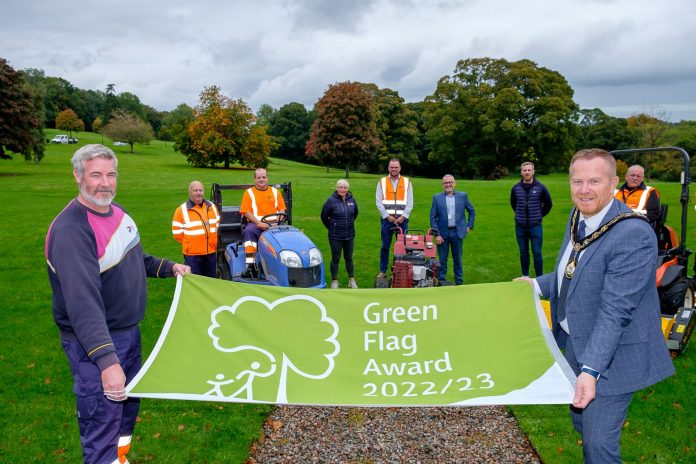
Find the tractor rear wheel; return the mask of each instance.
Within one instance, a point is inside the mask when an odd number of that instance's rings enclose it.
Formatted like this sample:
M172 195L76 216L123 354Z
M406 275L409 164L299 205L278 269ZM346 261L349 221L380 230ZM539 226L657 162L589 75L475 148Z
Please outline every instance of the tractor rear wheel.
M693 308L695 299L694 294L694 289L692 281L686 277L681 276L667 286L659 288L660 305L662 314L668 315L672 316L676 314L680 307Z

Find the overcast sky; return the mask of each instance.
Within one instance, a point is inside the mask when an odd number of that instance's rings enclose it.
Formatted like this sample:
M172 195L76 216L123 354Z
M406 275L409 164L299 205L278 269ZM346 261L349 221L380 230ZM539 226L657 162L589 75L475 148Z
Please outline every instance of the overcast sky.
M696 119L696 0L333 0L242 1L238 0L91 0L4 0L0 9L0 54L15 69L40 68L49 76L62 77L81 89L104 90L107 84L114 83L117 93L128 91L137 95L142 102L161 110L170 110L183 102L195 107L202 88L217 84L227 96L244 99L255 112L263 102L276 108L297 100L310 109L331 83L350 80L371 83L395 90L407 101L420 101L434 92L438 79L452 72L458 60L482 57L531 60L543 67L562 73L575 92L575 101L583 108L600 108L610 115L625 117L640 112L662 115L671 122Z

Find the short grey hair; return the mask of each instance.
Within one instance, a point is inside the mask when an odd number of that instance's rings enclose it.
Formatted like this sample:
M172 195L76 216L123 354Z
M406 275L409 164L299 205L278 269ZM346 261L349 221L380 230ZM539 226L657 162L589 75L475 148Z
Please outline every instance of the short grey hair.
M114 152L109 148L100 144L87 144L76 151L71 159L72 166L80 178L83 176L85 162L89 161L96 158L101 158L114 161L114 165L117 171L118 165L118 160Z
M339 179L336 183L337 190L340 185L345 185L347 189L348 187L349 189L349 184L347 180L343 179Z

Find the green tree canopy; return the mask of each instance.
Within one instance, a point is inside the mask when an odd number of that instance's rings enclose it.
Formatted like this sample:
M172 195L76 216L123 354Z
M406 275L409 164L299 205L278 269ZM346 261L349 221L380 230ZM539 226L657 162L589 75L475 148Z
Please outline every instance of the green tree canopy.
M271 105L267 104L262 104L259 108L256 114L256 124L269 127L273 124L274 119L276 111Z
M273 117L273 122L269 128L268 133L273 136L278 146L273 155L297 161L306 161L305 156L305 148L309 139L312 122L311 116L303 104L295 102L291 102L280 107Z
M399 158L402 168L406 171L420 163L415 148L418 141L418 114L407 105L397 92L390 89L380 89L376 84L361 84L372 95L374 104L375 122L381 144L376 156L366 162L367 166L372 170L382 170L392 158Z
M618 118L607 115L598 108L593 109L586 109L580 110L578 125L579 130L575 149L578 150L585 148L601 148L607 150L624 149L638 146L639 133L635 128L629 127L627 120L623 118Z
M170 112L164 117L160 131L160 137L164 140L170 140L174 141L174 150L184 153L191 150L191 139L188 133L188 127L190 123L194 121L195 117L193 108L185 104L179 104L177 108Z
M452 76L444 76L439 80L434 94L426 98L424 122L432 149L430 156L433 161L451 166L453 173L468 176L489 177L503 168L515 166L524 158L533 158L541 168L565 166L572 148L577 128L573 120L579 106L572 100L573 90L562 75L557 72L541 67L528 60L512 62L503 59L478 58L459 61Z
M35 106L33 94L22 72L18 72L11 67L4 58L0 58L0 159L10 159L11 155L6 150L23 154L26 160L32 159L37 163L43 158L44 150L43 125Z
M103 127L102 132L113 140L125 142L130 145L130 152L133 153L134 143L147 143L154 138L154 134L150 124L134 114L119 110L115 110L108 123Z
M307 157L316 159L324 166L336 165L345 166L347 178L349 174L349 166L361 163L374 155L381 145L375 121L375 113L373 97L361 84L354 82L344 82L331 85L315 105L316 117L312 126L312 132L306 148Z
M235 162L252 167L261 167L267 164L267 158L270 153L271 141L265 130L265 126L255 126L255 117L244 101L240 99L234 100L222 94L217 86L206 87L201 93L199 105L195 108L193 121L188 124L187 129L190 145L186 146L176 145L186 157L190 164L200 167L211 167L222 163L226 169Z

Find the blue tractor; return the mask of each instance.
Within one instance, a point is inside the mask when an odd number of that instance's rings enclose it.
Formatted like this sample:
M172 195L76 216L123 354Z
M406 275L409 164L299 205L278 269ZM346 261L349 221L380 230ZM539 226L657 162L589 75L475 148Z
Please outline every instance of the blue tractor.
M246 221L240 213L241 194L254 185L222 185L214 183L211 190L211 198L220 212L221 220L218 228L217 273L220 278L246 283L290 287L313 288L325 288L323 258L319 249L303 232L292 225L292 196L291 183L273 185L281 191L286 205L286 212L266 216L261 220L271 225L259 238L255 265L250 274L247 269L245 248L242 239ZM223 204L222 191L239 191L239 202L235 205Z

